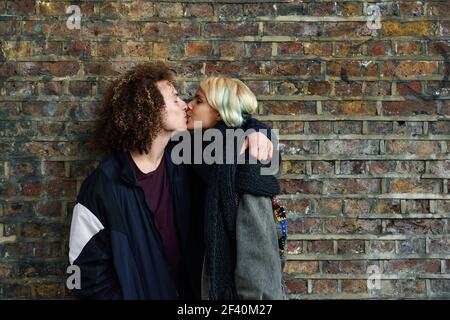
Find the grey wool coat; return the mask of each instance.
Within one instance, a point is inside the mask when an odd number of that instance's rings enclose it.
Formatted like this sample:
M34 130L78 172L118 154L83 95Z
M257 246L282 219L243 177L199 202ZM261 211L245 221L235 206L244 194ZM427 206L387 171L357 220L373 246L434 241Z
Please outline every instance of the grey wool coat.
M257 196L249 194L244 194L239 196L239 202L236 220L236 225L237 259L235 271L235 278L236 288L239 298L245 300L286 300L286 292L283 279L283 262L280 258L278 247L277 222L275 221L272 209L272 201L270 197ZM204 263L202 275L202 299L208 299L210 278L206 271Z

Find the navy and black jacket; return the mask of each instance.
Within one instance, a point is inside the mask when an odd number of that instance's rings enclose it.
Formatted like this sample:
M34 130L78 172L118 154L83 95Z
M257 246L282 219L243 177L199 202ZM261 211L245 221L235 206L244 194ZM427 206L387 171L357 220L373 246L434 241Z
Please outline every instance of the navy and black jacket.
M117 152L103 160L82 184L73 213L70 238L69 263L79 267L81 272L81 288L74 290L75 297L93 299L190 299L198 288L193 289L197 281L189 278L200 271L191 269L192 262L186 258L201 255L189 252L193 247L201 250L201 246L193 244L189 239L191 207L189 188L190 175L185 165L174 165L170 158L171 146L165 149L165 158L173 199L175 221L181 252L180 280L177 285L169 271L164 252L161 238L154 221L153 215L142 188L137 182L125 152Z

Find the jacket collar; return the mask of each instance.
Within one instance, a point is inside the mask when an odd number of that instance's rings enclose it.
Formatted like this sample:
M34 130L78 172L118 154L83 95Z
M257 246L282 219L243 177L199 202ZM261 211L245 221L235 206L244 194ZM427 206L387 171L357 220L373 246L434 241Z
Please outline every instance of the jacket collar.
M138 183L136 179L132 168L130 164L128 159L129 155L128 156L129 151L116 151L115 154L114 154L119 163L120 173L121 179L125 182L129 184L134 186L138 186Z

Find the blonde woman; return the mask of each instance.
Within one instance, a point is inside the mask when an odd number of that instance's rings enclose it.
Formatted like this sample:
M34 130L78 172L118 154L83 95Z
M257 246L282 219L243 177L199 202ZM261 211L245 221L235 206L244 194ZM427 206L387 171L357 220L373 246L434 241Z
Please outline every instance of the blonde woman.
M230 164L222 163L193 165L196 172L203 182L203 194L206 194L204 206L204 226L205 256L202 277L202 299L220 300L233 299L285 299L284 287L282 283L282 263L280 259L277 226L273 216L272 199L279 191L278 181L272 175L260 175L262 164ZM246 121L257 108L257 98L242 81L233 78L213 77L201 82L194 99L188 103L187 120L187 129L192 129L200 123L203 129L216 128L225 136L226 129L236 129L245 127Z

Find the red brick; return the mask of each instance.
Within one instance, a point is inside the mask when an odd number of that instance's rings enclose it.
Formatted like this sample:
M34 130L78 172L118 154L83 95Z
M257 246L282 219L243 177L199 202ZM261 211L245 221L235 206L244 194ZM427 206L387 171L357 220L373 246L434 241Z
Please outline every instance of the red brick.
M337 252L339 254L357 254L364 253L365 251L365 247L364 240L340 240L338 241Z
M363 274L367 272L367 262L363 260L355 260L351 261L323 261L323 272L329 274L336 274L340 273L347 274Z
M316 273L318 270L318 262L316 261L287 261L285 269L286 274L287 273Z
M298 279L291 279L293 280L288 280L286 283L287 288L290 293L307 293L308 287L307 282L306 280Z
M313 285L313 293L320 294L328 294L333 293L337 291L337 281L335 280L314 280Z
M387 221L386 226L386 232L390 234L406 234L410 235L427 234L441 234L443 231L443 227L444 223L442 220L424 219L418 219L398 220L395 219Z
M332 254L333 252L333 241L327 240L319 240L317 241L308 241L307 246L308 253L321 254Z
M381 224L379 220L368 220L348 218L337 218L333 219L327 219L324 223L324 227L325 233L342 234L379 234L381 231Z
M342 290L343 292L356 293L363 293L367 292L367 281L365 280L359 280L346 279L342 280Z
M384 270L386 273L397 272L426 272L433 273L440 272L440 260L416 260L410 259L412 260L389 260L384 262Z
M280 180L280 188L282 192L282 193L293 194L297 193L308 194L320 194L321 190L321 187L322 183L318 181L308 181L296 180L292 179L290 180Z

